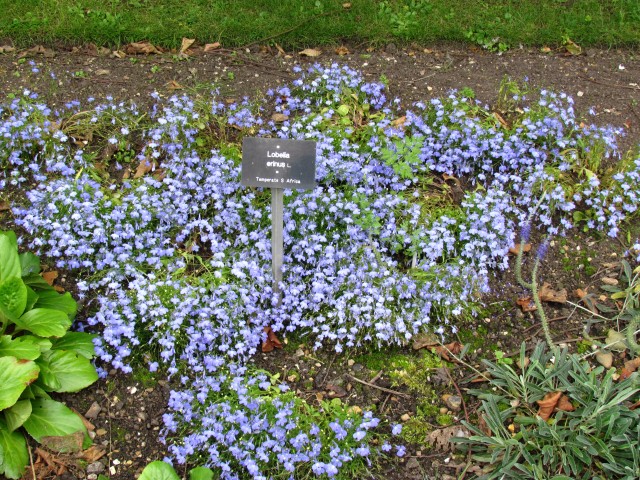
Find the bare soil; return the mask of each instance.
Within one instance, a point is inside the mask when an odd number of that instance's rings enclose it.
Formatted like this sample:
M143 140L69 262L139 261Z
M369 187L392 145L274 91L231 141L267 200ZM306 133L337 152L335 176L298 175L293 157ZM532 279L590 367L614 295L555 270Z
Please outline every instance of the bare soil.
M292 66L318 62L342 62L359 70L370 80L388 79L391 94L402 99L404 105L445 95L451 90L471 87L480 101L493 104L501 81L506 77L572 95L579 113L595 107L597 124L611 124L626 130L621 149L627 150L640 144L640 51L590 49L577 57L560 50L544 53L538 49L515 49L500 55L461 45L401 48L391 44L378 51L348 46L349 54L339 55L328 49L317 58L309 59L292 52L285 56L269 46L234 51L221 49L206 53L199 49L184 60L173 54L116 57L95 47L43 49L43 53L23 51L0 55L0 99L25 89L37 92L52 105L94 96L97 100L107 95L141 104L150 103L150 93L156 91L163 95L214 84L225 99L251 96L293 79ZM100 461L111 480L134 479L149 461L163 458L167 451L157 439L170 385L159 379L130 377L112 373L109 377L83 392L65 398L68 404L84 414L95 402L101 409L93 419L95 442L107 452ZM300 345L301 341L293 339L286 349L256 356L256 363L286 376L293 367L300 377L291 379L295 388L309 400L339 394L346 403L363 407L376 404L381 415L397 422L403 414L414 415L418 398L392 394L377 387L394 389L384 369L372 387L356 380L371 383L378 373L333 352L313 352ZM489 315L465 326L463 342L477 342L468 361L477 363L494 349L513 354L525 338L532 345L543 338L537 318L530 313L523 313L514 301L523 293L509 271L495 274L493 294L485 299ZM578 287L597 293L602 276L617 277L619 260L627 246L624 241L579 235L555 242L541 271L541 280L571 293ZM386 462L379 474L390 479L446 478L459 473L466 460L452 457L451 453L410 446L406 459ZM580 337L584 316L571 306L548 304L548 317L553 319L554 337L573 348ZM452 378L433 378L438 394L454 394L468 387L471 372L457 366L450 367ZM41 478L94 479L98 476L86 463L67 460L68 472L57 476L53 473ZM456 421L472 415L477 405L473 397L466 397L464 410L453 412ZM4 228L12 224L9 212L0 212L0 222ZM640 232L639 225L630 226L636 237Z

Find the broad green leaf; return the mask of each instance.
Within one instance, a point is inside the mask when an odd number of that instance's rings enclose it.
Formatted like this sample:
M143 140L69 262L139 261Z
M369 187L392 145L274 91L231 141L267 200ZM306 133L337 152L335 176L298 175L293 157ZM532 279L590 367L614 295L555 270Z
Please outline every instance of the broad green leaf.
M25 285L26 286L27 294L27 300L25 310L29 310L33 309L39 297L37 293L31 288L30 287Z
M5 417L7 424L9 430L13 432L18 428L23 425L24 421L30 416L32 410L31 405L31 401L27 399L25 400L21 400L17 402L10 408L4 411Z
M200 466L202 467L197 467L193 469L189 472L189 480L213 480L214 476L214 472L209 468Z
M18 337L13 339L8 335L0 336L0 357L16 357L17 359L30 360L35 360L40 356L41 352L39 345L33 341L34 337L28 336Z
M41 387L48 392L58 391L61 387L61 382L56 375L54 371L52 371L51 366L48 360L41 358L39 358L36 363L40 369L39 377L35 385L37 385Z
M0 282L0 309L10 318L19 317L25 310L27 302L27 288L23 281L18 277L13 277Z
M63 404L54 400L39 398L31 400L32 406L32 412L29 418L25 421L23 425L25 429L36 441L41 442L43 438L73 435L77 432L82 432L85 437L83 444L83 448L87 448L91 443L81 418Z
M41 366L41 370L44 371L43 364L47 362L50 375L51 373L59 383L59 387L53 389L58 392L75 392L85 388L95 382L98 378L95 368L88 359L72 351L56 350L51 350L43 353L41 358L37 363Z
M36 308L25 313L18 319L15 322L20 328L28 330L37 335L44 337L62 337L70 327L71 321L65 313L59 310L44 308Z
M33 273L29 275L22 278L25 284L31 287L39 293L40 293L40 290L51 290L56 291L38 274Z
M58 310L65 312L70 318L74 317L77 311L77 302L72 298L70 293L68 292L61 294L52 289L38 290L38 295L39 297L35 305L35 308L46 308Z
M21 278L21 267L16 245L15 240L15 234L12 232L3 232L0 236L0 282L4 281L12 277Z
M153 461L145 467L140 476L138 480L180 480L180 478L173 467L167 463L160 461Z
M5 236L8 238L10 243L17 252L18 247L17 238L15 232L11 231L0 231L0 236Z
M26 387L37 379L39 373L39 369L35 362L28 360L18 359L14 357L0 357L0 411L10 407L15 404Z
M0 463L0 477L2 473L6 478L13 479L20 479L26 467L29 460L26 442L24 436L20 433L10 431L2 418L0 416L0 452L2 452Z
M25 276L29 275L33 273L38 274L40 271L40 262L38 256L30 252L26 252L19 255L20 262L21 266L21 276Z
M51 398L47 392L42 387L37 384L39 380L33 383L27 387L21 396L21 400L26 399L32 400L36 398L42 398L49 399Z
M63 337L54 340L52 344L52 350L66 350L75 352L88 359L92 359L95 355L95 348L93 340L98 335L81 332L67 332Z

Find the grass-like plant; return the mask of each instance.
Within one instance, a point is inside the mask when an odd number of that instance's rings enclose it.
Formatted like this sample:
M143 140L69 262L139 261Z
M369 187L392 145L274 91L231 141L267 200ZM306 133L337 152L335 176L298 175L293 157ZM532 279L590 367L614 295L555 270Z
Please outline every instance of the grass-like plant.
M552 479L557 480L603 478L610 479L635 479L640 477L640 411L630 409L631 403L640 397L640 380L636 372L623 381L614 381L615 368L605 372L603 367L593 368L577 355L568 355L565 350L558 354L549 351L541 342L527 360L525 345L521 347L519 362L522 368L502 362L495 363L484 360L491 379L491 390L476 390L471 392L481 399L479 415L487 426L483 428L465 423L473 434L468 438L457 438L453 440L472 452L474 459L486 465L479 478L488 479ZM563 392L571 406L565 411L559 410L547 419L542 418L536 402L543 400L548 393Z
M12 232L1 232L0 238L0 471L6 478L17 479L21 477L29 459L26 441L21 429L46 446L61 451L76 451L87 447L91 442L82 420L66 406L50 397L49 392L75 392L88 386L98 378L95 368L90 361L94 355L93 336L86 333L68 332L77 309L76 303L69 293L60 294L39 275L40 265L38 257L30 253L18 254L16 235Z

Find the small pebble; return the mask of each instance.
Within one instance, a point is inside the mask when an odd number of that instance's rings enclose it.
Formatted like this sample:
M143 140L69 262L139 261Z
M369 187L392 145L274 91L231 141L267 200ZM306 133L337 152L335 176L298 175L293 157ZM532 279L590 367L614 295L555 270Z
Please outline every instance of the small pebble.
M355 360L351 359L350 358L347 362L347 364L350 368L351 367L355 364Z
M407 412L400 417L401 421L405 422L409 420L411 418L409 414Z
M97 402L93 402L92 404L84 415L87 419L94 420L97 418L101 410L101 407Z
M107 434L107 430L104 429L104 428L100 428L96 430L96 435L99 436L103 436Z
M97 474L102 473L105 469L105 465L101 462L97 461L88 465L86 470L88 474Z

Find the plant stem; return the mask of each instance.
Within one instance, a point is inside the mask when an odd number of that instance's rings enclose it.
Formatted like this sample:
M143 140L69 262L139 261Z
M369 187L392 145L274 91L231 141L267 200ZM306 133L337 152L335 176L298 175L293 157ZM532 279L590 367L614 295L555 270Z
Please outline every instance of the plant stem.
M640 346L635 339L636 333L637 328L640 323L640 312L636 312L632 317L627 327L627 343L629 347L635 355L640 355Z
M551 335L548 321L538 293L537 278L537 271L540 264L540 259L536 258L531 276L532 280L530 288L532 293L532 297L537 310L538 315L540 319L545 336L546 341L550 349L557 355L558 348L553 341Z
M522 276L522 265L524 248L524 244L522 240L520 242L516 259L515 272L516 279L520 285L521 285L525 288L532 289L532 284L525 282Z

